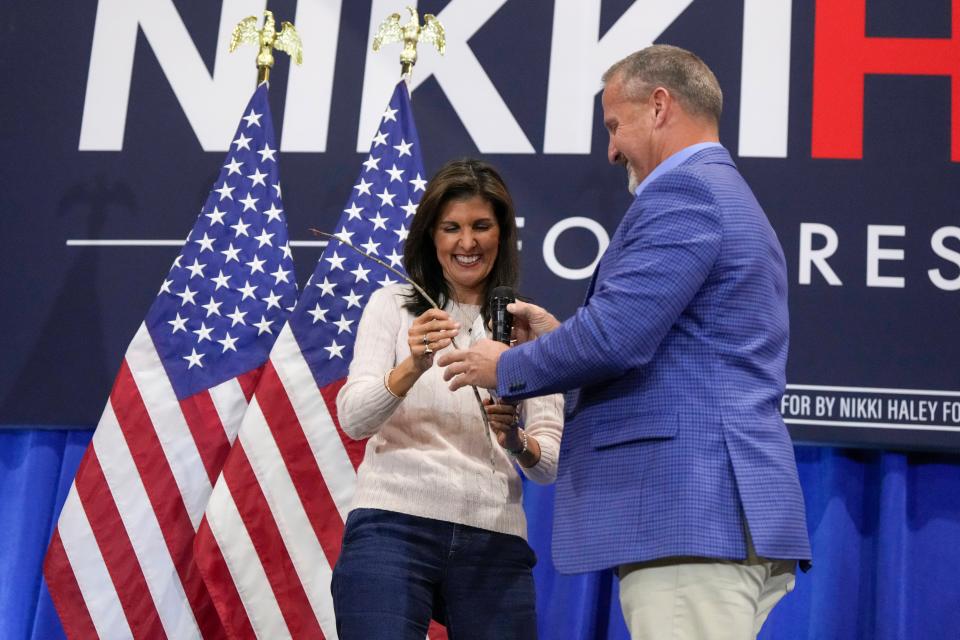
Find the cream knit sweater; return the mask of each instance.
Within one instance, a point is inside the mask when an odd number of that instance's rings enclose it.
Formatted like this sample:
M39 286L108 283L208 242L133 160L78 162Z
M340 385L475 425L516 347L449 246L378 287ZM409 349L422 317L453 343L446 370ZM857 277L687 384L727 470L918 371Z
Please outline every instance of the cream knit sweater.
M343 430L354 439L369 438L363 462L359 468L353 508L377 508L451 522L526 537L526 522L521 503L521 484L516 465L485 428L472 388L467 387L451 393L436 364L422 375L402 400L392 396L383 385L386 372L409 356L408 331L415 317L402 306L410 287L395 285L382 288L372 294L360 321L348 378L337 398L338 417ZM544 485L555 480L562 426L562 395L554 395L523 401L525 431L538 440L542 454L537 466L522 471L533 481ZM487 336L480 316L471 327L462 326L456 342L462 349L472 344L471 336ZM477 306L459 305L464 310L478 311ZM445 309L457 320L451 304Z

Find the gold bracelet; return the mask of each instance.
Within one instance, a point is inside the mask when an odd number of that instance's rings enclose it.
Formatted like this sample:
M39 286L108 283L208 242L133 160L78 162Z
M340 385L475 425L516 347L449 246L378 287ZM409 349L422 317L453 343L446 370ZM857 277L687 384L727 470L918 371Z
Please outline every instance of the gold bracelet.
M383 381L385 389L394 397L398 399L403 399L406 395L399 395L393 391L390 387L388 382L390 374L394 371L396 367L389 370L385 375Z

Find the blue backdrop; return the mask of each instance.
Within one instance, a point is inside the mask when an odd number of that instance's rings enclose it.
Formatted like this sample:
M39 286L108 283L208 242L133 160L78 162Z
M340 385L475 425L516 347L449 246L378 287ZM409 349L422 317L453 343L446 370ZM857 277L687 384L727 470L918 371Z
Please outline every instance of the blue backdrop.
M792 333L784 414L795 437L816 565L771 617L765 638L953 638L959 625L960 459L960 406L960 343L954 337L960 313L960 97L960 0L432 0L419 3L420 11L437 13L448 29L448 54L423 51L414 75L412 99L428 173L453 156L482 155L504 171L521 215L523 290L564 318L578 305L593 263L629 202L621 169L608 167L598 103L599 75L611 62L655 40L697 51L716 72L726 95L720 134L777 230L788 260ZM6 161L0 179L0 288L3 352L0 379L0 528L7 541L0 554L0 638L55 637L60 632L40 580L40 563L56 514L128 344L207 192L254 80L253 49L226 55L228 32L239 18L262 11L264 1L86 0L64 3L41 0L5 7L0 52L6 70L0 131ZM404 3L385 1L283 0L269 3L279 18L295 20L305 40L305 67L293 70L282 57L273 74L271 101L281 142L284 199L299 274L309 274L320 253L307 230L329 228L339 215L374 125L397 76L396 50L368 55L372 27ZM543 638L625 637L610 575L557 577L548 558L552 490L529 486L526 497L535 549ZM941 450L936 454L807 447L808 442Z
M954 638L960 625L960 590L956 584L960 569L960 520L957 516L956 492L960 484L960 469L955 458L929 453L904 454L798 446L797 455L814 552L814 568L798 577L796 588L772 613L759 638L785 640L862 639L885 640ZM7 539L0 561L0 637L45 640L64 636L41 575L41 564L50 532L92 431L0 431L0 530ZM549 560L552 507L552 488L526 483L525 494L530 540L539 558L535 573L542 640L628 639L617 602L617 582L610 572L572 576L558 576Z

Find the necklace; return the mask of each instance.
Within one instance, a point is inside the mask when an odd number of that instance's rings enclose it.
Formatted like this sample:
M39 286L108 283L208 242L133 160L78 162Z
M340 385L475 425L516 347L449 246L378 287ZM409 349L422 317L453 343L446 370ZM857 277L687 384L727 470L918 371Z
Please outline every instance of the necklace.
M467 329L468 333L472 332L473 325L480 313L480 306L452 300L452 304L450 310L454 320L458 322Z

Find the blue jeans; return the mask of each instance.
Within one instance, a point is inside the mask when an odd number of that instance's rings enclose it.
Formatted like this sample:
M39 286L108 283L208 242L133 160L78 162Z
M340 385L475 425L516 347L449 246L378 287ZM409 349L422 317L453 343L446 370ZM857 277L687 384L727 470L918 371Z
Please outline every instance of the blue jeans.
M503 640L537 638L535 592L532 569L536 562L535 554L522 538L463 525L377 509L356 509L349 514L345 527L342 549L333 572L332 591L338 633L341 640L424 640L431 617L446 625L450 640L496 639Z

